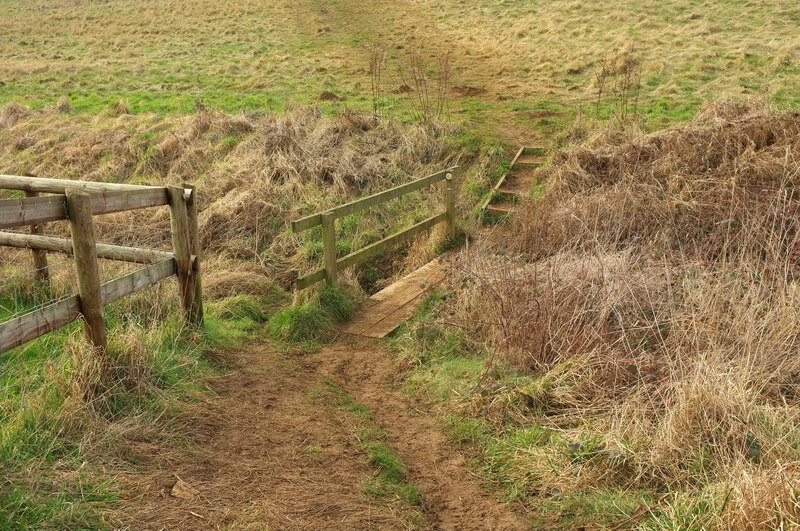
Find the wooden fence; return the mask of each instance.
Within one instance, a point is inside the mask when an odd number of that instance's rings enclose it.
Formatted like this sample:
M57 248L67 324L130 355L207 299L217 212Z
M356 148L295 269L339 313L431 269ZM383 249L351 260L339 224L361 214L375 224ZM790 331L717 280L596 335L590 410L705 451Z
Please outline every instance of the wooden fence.
M340 206L296 220L291 223L293 232L297 233L321 225L323 241L323 267L297 279L297 287L302 289L322 280L326 280L329 284L336 285L338 270L361 263L380 252L421 232L441 222L447 222L448 234L452 235L455 230L456 215L455 210L455 178L459 172L460 167L456 166L422 178ZM441 181L447 182L444 195L446 210L410 227L341 258L337 258L335 219L358 212L434 184Z
M181 306L189 323L200 326L203 318L201 276L199 263L200 245L197 228L197 200L194 187L188 185L160 187L102 183L0 175L0 189L25 191L26 198L0 200L0 246L6 246L31 249L37 276L44 282L49 282L46 252L56 252L74 256L78 285L78 293L0 324L0 354L82 318L87 336L96 349L104 353L108 346L103 315L105 305L150 286L173 275L177 275ZM96 243L93 216L159 206L169 206L173 252L168 252ZM100 284L98 258L144 264L143 268L105 283ZM71 239L41 236L42 223L69 220ZM30 234L2 231L20 226L31 226Z

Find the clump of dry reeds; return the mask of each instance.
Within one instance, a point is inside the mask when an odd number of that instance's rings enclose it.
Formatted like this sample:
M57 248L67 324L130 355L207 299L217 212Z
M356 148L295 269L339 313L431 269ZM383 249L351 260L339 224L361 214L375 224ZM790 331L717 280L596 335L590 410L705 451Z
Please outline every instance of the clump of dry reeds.
M597 137L592 144L557 155L549 170L550 185L543 199L525 203L514 222L515 240L502 250L474 248L460 260L444 316L488 340L492 355L536 376L536 385L509 390L516 400L497 400L506 416L509 401L515 404L513 415L552 427L578 440L603 440L594 458L553 471L538 467L536 458L519 458L521 470L534 469L557 488L582 490L599 486L667 490L676 494L658 514L671 518L686 509L688 491L718 503L701 515L705 526L720 528L765 528L798 521L800 481L794 470L800 459L800 357L800 291L796 279L800 271L800 233L798 229L797 159L800 154L800 114L774 114L757 104L719 102L708 106L687 126L614 144Z

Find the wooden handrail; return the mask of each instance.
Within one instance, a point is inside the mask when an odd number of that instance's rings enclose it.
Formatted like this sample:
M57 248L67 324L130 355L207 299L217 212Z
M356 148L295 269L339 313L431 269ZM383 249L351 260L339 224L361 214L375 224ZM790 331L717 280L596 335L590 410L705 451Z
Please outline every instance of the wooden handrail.
M330 209L336 219L358 212L433 184L446 179L447 174L455 175L459 169L458 165L422 178L351 202ZM293 232L297 233L322 224L321 212L291 222Z
M302 289L324 279L330 284L336 285L338 270L353 266L364 261L395 244L406 240L438 223L445 221L448 226L448 233L452 235L455 231L455 195L454 180L460 169L456 166L428 176L334 208L328 211L307 216L292 222L292 230L297 233L318 225L323 225L323 258L324 266L297 279L297 288ZM335 220L339 218L368 208L411 192L436 183L442 180L446 181L445 200L446 210L412 226L398 233L392 235L337 260L335 240Z
M440 222L445 221L447 217L447 213L443 212L416 224L400 232L387 237L377 242L371 244L336 261L337 270L343 269L362 263L368 259L393 245L406 240ZM311 285L325 278L325 268L321 268L317 270L297 279L297 284L298 288L302 289Z

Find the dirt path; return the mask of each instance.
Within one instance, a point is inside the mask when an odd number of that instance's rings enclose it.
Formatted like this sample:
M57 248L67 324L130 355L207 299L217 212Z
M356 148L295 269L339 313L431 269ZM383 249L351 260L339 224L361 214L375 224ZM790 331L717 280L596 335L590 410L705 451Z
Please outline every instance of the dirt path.
M123 529L401 529L407 527L398 515L363 494L359 486L370 473L362 452L355 446L349 419L329 405L313 399L313 392L324 385L320 376L307 371L294 360L276 353L268 344L232 355L237 366L233 372L210 383L220 399L199 405L192 415L192 451L147 447L140 457L146 474L127 476L128 491L125 514L120 523ZM170 493L178 477L199 493L191 500L176 498Z
M198 405L192 413L191 450L181 451L143 441L131 450L141 473L127 473L118 478L125 488L124 507L115 524L122 529L407 529L420 526L407 517L399 500L379 500L366 495L363 483L375 473L356 440L354 418L331 401L320 399L320 392L331 378L371 411L373 423L386 430L389 445L402 456L409 470L407 480L418 488L426 521L422 529L526 529L525 522L508 506L481 490L468 471L464 458L451 448L432 420L417 409L421 407L396 388L399 377L389 356L377 349L375 340L343 338L318 353L299 357L279 354L265 344L232 355L235 370L210 384L220 398ZM171 492L178 478L198 492L189 500L174 497Z
M470 475L465 459L436 427L431 417L425 414L425 404L413 401L399 387L403 380L397 364L385 353L375 348L376 342L368 338L346 338L308 358L303 362L320 372L330 373L355 400L369 407L373 417L389 434L390 443L402 456L409 468L409 481L420 490L422 501L422 507L431 528L459 530L483 529L500 530L521 530L527 528L524 518L517 513L517 508L497 500L477 485L476 478Z

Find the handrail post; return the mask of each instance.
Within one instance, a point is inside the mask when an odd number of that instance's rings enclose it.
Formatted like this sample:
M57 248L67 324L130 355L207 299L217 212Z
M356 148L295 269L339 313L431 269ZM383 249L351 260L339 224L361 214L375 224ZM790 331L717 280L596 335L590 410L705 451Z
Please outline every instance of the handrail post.
M36 278L42 283L50 287L51 284L46 251L37 249L31 249ZM42 235L42 225L30 225L30 234L35 235ZM35 197L39 195L37 192L27 191L25 193L25 197Z
M91 196L85 192L67 191L66 196L66 205L70 224L73 250L78 280L80 311L83 317L85 331L89 341L97 352L103 356L107 355L107 337L103 314L103 304L101 292L93 217Z
M447 235L451 238L455 235L456 225L455 193L454 182L456 171L446 173L445 181L446 193L445 192L446 212Z
M336 218L334 212L330 211L321 214L323 241L323 255L325 274L325 279L329 285L334 286L338 285L337 270L337 253L336 244L335 221Z
M181 306L187 322L193 325L198 324L198 308L195 302L196 289L195 282L196 277L192 267L192 244L189 225L189 219L184 188L169 185L168 190L170 206L170 218L174 257L176 264Z
M191 196L188 202L188 207L187 211L188 215L189 228L191 239L191 252L195 257L192 264L192 268L194 276L194 283L195 295L193 301L194 305L193 314L195 316L196 322L202 325L204 317L203 303L202 298L202 280L200 260L201 250L201 245L199 237L198 222L198 200L196 187L188 184L183 184L184 188L191 190Z

